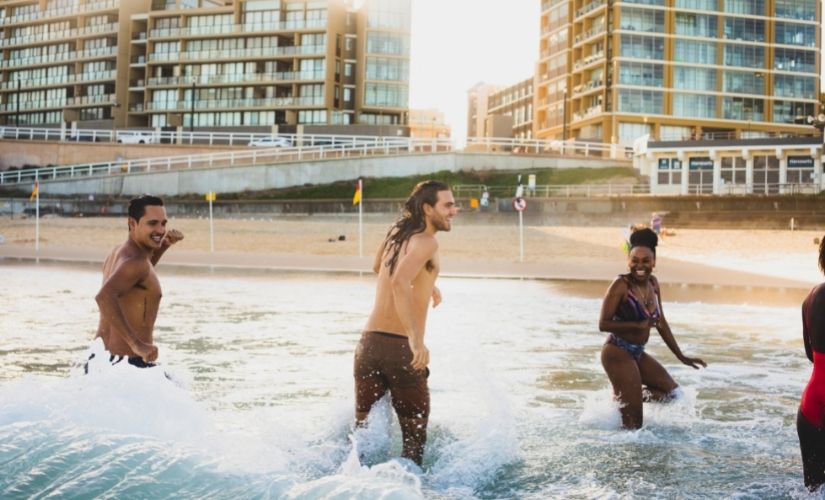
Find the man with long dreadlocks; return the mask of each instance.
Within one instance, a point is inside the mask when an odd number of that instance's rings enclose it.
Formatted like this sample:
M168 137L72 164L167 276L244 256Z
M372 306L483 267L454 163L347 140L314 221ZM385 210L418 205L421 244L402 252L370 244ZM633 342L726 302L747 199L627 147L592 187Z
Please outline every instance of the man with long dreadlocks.
M421 465L426 440L430 401L427 379L428 375L429 351L424 343L425 325L430 298L434 308L441 302L441 295L435 283L439 271L437 231L450 231L451 219L459 212L453 196L447 184L430 180L417 184L405 204L401 216L389 230L377 253L373 269L378 275L375 304L355 352L354 369L356 396L356 420L358 425L363 425L373 404L389 391L402 430L403 456Z

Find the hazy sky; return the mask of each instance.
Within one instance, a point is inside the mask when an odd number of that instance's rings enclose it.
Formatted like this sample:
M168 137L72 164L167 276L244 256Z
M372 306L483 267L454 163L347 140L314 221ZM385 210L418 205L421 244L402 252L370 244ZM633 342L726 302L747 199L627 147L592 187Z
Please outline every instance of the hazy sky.
M479 81L509 85L533 75L539 49L540 0L411 0L412 8L410 90L410 107L415 108L436 108L445 113L445 120L452 128L453 137L466 138L466 108L467 90Z

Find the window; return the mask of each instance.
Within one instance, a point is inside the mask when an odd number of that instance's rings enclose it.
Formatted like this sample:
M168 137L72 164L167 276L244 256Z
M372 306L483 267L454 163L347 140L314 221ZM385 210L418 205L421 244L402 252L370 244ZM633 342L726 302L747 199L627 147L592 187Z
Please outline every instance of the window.
M815 103L792 101L774 101L773 106L774 106L773 121L777 123L793 123L799 120L804 120L807 116L812 115L817 107Z
M725 12L739 14L744 14L758 16L765 16L765 4L764 0L724 0Z
M730 66L735 66L753 68L764 68L764 47L760 46L729 44L725 44L724 49L724 64Z
M713 38L717 37L717 17L712 15L705 15L690 13L677 12L675 16L675 26L676 34L690 36Z
M723 90L727 92L745 94L751 94L764 95L765 91L765 75L760 72L742 72L724 71L724 85Z
M816 21L817 0L775 0L775 5L776 17L787 18L811 21Z
M746 160L739 156L734 157L721 157L720 164L721 177L723 184L740 185L746 184Z
M816 69L815 63L816 59L816 51L782 48L776 47L775 52L774 69L778 70L796 72L815 73Z
M639 59L655 59L659 60L663 59L664 51L664 39L660 37L652 37L632 35L621 35L621 45L620 56Z
M674 88L682 89L695 90L715 91L717 87L716 74L716 69L688 67L674 67Z
M674 60L680 62L716 65L716 44L709 42L690 41L677 39L675 42L675 51Z
M663 65L659 64L630 62L622 61L619 66L619 83L627 85L641 86L662 87L664 84L663 71Z
M816 47L816 32L817 26L786 22L781 22L777 21L775 25L776 34L775 35L775 43L779 44L812 47Z
M722 105L723 107L723 119L762 121L764 118L764 99L759 99L736 97L724 97Z
M664 11L658 10L631 8L626 7L621 9L620 28L624 30L647 32L664 32Z
M673 115L677 117L716 118L716 97L711 95L691 94L687 94L673 93Z
M638 113L661 114L663 111L663 93L659 91L652 91L629 89L620 89L619 94L618 112Z
M765 42L765 21L756 19L744 18L735 18L725 17L724 38L732 40L739 40L761 42Z
M715 12L719 10L718 7L718 0L676 0L675 5L676 9L700 10L711 11Z
M791 97L813 99L817 99L817 82L815 77L799 76L794 75L774 74L774 96Z
M677 158L658 158L658 171L657 180L659 185L681 185L682 171L682 162Z

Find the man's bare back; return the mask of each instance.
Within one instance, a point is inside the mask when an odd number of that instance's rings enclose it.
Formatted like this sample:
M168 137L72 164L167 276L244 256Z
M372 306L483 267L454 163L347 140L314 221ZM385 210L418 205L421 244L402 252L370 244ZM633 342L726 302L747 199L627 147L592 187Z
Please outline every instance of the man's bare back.
M440 294L433 294L437 290L435 283L440 270L437 251L437 243L433 235L420 233L411 237L402 249L399 259L399 273L403 273L407 264L404 260L407 256L410 248L426 247L435 249L430 257L423 266L417 268L417 272L409 282L412 289L412 306L411 311L413 324L422 331L422 338L426 328L427 311L430 299L434 297L434 307L440 300ZM393 279L404 280L408 276L397 274L391 275L390 270L383 259L384 249L383 244L376 256L376 262L374 269L378 274L375 303L371 314L365 327L365 331L381 331L409 337L400 318L393 291ZM414 273L416 269L412 269L408 274Z

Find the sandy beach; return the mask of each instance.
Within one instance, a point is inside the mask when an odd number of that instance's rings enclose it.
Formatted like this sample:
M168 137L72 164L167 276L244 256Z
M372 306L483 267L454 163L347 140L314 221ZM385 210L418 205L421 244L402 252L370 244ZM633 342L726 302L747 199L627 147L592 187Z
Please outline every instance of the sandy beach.
M209 224L207 219L170 219L169 226L182 230L187 237L182 244L164 257L164 264L306 270L369 271L374 253L393 218L389 216L373 216L365 219L363 257L359 258L358 225L355 217L310 216L306 217L239 219L214 219L215 254L209 251ZM525 226L524 262L519 262L519 237L517 225L463 223L460 215L454 222L452 231L439 235L443 274L450 275L541 278L569 280L606 281L624 270L625 261L622 244L626 229L622 227L574 226ZM810 231L740 230L676 229L676 235L664 238L659 245L657 272L664 283L760 287L806 288L821 280L816 261L818 248L812 241L823 234ZM102 261L108 251L127 237L126 220L121 218L64 218L51 216L40 218L40 254L34 252L34 219L0 218L0 257L22 259L34 258L94 262Z

